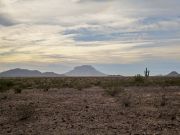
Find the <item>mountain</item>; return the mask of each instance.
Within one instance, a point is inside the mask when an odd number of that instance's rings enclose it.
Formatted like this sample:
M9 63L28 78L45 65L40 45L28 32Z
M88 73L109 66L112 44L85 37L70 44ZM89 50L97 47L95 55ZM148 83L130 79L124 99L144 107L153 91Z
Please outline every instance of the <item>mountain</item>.
M40 71L36 70L31 70L25 69L15 68L17 69L13 69L6 71L0 73L0 77L55 77L62 76L62 75L51 72L49 72L41 73Z
M0 73L0 77L54 77L71 76L106 76L105 74L100 72L101 71L98 71L93 67L89 65L82 65L84 66L80 66L76 67L72 70L62 75L63 74L57 74L53 72L45 72L43 73L37 70L20 69L20 68L13 69L6 71Z
M167 76L172 77L180 77L180 74L178 72L174 71L172 71L172 72L167 75Z
M53 72L45 72L41 74L43 75L41 76L48 77L55 77L64 76Z
M106 74L102 73L99 71L98 71L93 67L89 65L85 65L81 66L78 66L76 67L72 70L64 74L67 76L106 76Z

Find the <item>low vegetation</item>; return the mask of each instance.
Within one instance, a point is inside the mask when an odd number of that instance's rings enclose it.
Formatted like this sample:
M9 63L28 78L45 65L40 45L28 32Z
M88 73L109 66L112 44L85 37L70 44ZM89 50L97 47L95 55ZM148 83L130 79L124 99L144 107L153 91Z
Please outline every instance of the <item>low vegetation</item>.
M139 74L135 76L134 79L134 84L137 85L143 85L145 81L145 78Z
M101 87L105 89L114 89L118 87L140 86L159 86L163 87L170 86L180 86L180 76L179 78L173 77L148 77L148 79L140 75L137 75L133 77L79 77L73 78L67 77L69 78L64 77L60 78L6 78L0 79L0 92L4 92L13 88L16 87L23 89L35 89L33 88L40 89L44 89L42 90L47 91L51 88L73 88L79 90L81 90L95 86Z
M0 79L0 92L4 92L10 89L14 86L14 82L12 80L6 79Z

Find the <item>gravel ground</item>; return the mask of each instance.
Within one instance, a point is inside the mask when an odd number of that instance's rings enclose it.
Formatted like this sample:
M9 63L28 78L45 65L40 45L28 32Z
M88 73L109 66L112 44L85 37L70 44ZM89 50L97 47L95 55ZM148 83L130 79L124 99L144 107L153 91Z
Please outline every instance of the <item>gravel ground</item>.
M107 94L102 88L96 87L80 90L66 88L62 89L51 89L46 92L36 89L23 90L21 94L14 94L12 90L7 93L0 94L0 135L180 135L180 87L169 87L164 90L159 87L127 87L121 92L113 97Z

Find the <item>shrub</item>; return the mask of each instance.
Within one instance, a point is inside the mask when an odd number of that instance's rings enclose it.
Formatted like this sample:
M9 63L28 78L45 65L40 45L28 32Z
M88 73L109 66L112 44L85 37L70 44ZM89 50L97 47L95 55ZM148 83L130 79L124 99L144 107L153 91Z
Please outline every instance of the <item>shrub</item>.
M114 87L111 87L105 90L105 92L109 95L114 97L115 96L119 94L123 89L120 87L116 87L118 86Z
M131 94L125 93L122 98L121 102L124 107L130 107L131 105Z
M144 77L139 74L134 77L134 82L137 84L143 84L144 82Z
M78 90L82 90L82 89L91 87L92 85L89 81L84 79L76 78L78 80L75 80L71 81L70 85L69 86Z
M14 89L14 93L16 94L20 94L22 91L23 90L19 87L17 85Z
M124 102L122 102L124 107L130 107L131 102L129 102L131 101L127 98L122 101Z
M45 92L49 91L50 87L49 85L45 84L43 86L43 91Z
M8 90L12 87L13 87L14 84L13 83L11 80L6 80L0 79L0 92L4 92Z
M162 95L160 103L160 106L166 106L167 102L166 96L164 95Z
M101 85L101 81L99 80L97 81L96 81L92 84L95 86L100 86Z
M49 89L50 88L46 87L42 90L45 92L49 91Z
M83 86L79 84L75 86L76 89L81 91L83 88Z

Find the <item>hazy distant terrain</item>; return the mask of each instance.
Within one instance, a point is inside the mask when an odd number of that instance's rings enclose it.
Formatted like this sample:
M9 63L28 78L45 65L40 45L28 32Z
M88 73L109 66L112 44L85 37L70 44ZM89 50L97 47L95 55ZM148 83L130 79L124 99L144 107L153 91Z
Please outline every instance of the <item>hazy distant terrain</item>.
M106 74L105 74L99 71L92 66L90 65L83 65L81 66L73 67L75 68L70 71L62 74L60 74L52 72L41 72L37 70L20 69L20 68L13 69L6 71L0 73L0 77L61 77L65 76L80 77L82 76L87 77L94 77L92 76L96 77L109 76ZM180 74L178 72L174 71L172 71L172 72L166 75L163 76L171 77L180 77ZM108 75L111 76L121 77L121 75ZM162 76L164 75L160 75Z
M102 73L99 71L98 71L93 67L89 65L82 65L84 66L80 66L76 67L72 70L68 72L63 74L59 74L52 72L45 72L43 73L37 70L33 70L23 69L18 68L2 72L1 74L0 72L0 77L53 77L70 76L106 76L106 74Z
M30 70L17 68L15 69L10 70L0 73L0 77L59 77L64 75L57 74L53 72L47 72L43 73L37 70Z

